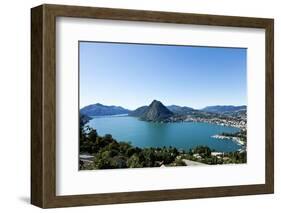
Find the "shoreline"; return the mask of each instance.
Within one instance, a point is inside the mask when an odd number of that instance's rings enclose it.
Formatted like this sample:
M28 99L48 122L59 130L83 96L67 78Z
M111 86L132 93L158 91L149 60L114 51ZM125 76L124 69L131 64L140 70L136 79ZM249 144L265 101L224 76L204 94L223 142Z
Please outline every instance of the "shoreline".
M239 137L225 136L221 135L217 134L218 135L214 135L210 137L213 138L221 140L225 139L230 140L236 143L241 146L245 146L246 144L247 143L243 141L238 138Z
M177 123L186 122L199 123L203 123L214 124L220 126L230 127L237 128L243 131L244 131L248 128L246 128L246 124L237 124L227 123L224 121L218 119L214 121L212 117L212 119L200 118L185 118L187 119L177 120L171 120L155 121L151 121L140 119L141 121L159 123ZM130 114L119 114L117 115L111 115L95 116L91 116L91 120L96 118L111 117L133 117L138 119L140 118L133 116L128 115Z

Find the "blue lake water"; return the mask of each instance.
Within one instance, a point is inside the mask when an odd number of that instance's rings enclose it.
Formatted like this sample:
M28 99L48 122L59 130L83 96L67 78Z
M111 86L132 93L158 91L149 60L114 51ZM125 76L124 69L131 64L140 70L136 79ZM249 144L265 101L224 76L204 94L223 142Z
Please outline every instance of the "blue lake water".
M189 122L167 123L157 123L141 121L134 117L126 116L104 116L100 117L95 117L89 121L89 126L90 126L97 130L99 135L111 134L117 141L122 141L131 142L131 144L142 148L147 147L161 147L165 146L167 147L172 146L181 149L187 150L199 145L205 145L217 151L229 152L238 150L241 146L230 140L224 140L212 138L211 136L225 132L233 133L240 130L237 128L229 127L205 123Z

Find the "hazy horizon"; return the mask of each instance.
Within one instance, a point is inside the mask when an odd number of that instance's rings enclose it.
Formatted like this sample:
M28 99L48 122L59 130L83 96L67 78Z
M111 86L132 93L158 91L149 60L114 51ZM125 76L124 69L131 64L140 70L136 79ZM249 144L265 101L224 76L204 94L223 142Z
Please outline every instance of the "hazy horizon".
M244 48L225 48L184 46L162 45L152 45L111 43L95 42L80 42L79 48L80 62L80 108L92 104L99 103L105 105L111 105L120 106L132 110L144 105L148 105L155 99L160 101L165 105L175 105L191 107L195 109L201 109L207 106L220 105L247 105L247 87L246 60L247 50Z

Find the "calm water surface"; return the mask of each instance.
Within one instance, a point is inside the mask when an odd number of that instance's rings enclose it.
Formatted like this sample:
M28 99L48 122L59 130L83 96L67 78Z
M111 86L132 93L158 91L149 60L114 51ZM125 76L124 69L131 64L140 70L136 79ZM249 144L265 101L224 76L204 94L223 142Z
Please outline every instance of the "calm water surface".
M210 136L224 132L228 132L230 133L239 131L239 129L237 128L221 126L213 124L188 122L168 123L157 123L141 121L134 117L124 116L104 116L100 117L94 117L89 123L90 126L97 130L99 135L111 134L117 141L122 141L131 142L131 144L142 148L147 147L155 147L172 146L181 149L187 150L198 145L205 145L217 151L222 151L226 152L238 150L241 146L230 140L224 140L212 138Z

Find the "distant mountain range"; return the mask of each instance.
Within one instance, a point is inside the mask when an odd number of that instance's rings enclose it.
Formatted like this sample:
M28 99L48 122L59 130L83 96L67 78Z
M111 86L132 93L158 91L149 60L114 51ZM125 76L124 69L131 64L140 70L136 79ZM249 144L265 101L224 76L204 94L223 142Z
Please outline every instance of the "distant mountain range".
M100 104L100 103L89 105L81 109L80 112L82 115L89 116L101 116L110 115L127 114L130 116L138 117L142 120L151 121L162 121L169 118L179 116L189 116L198 117L198 116L202 117L218 115L221 116L230 116L241 117L246 115L246 111L247 107L245 105L241 106L224 105L210 106L204 108L200 110L185 106L181 106L173 105L167 106L167 107L157 100L153 100L150 105L146 106L142 106L132 111L124 108L120 106L108 106Z
M130 116L139 117L143 115L146 111L148 107L149 106L144 106L137 108L137 109L130 112L129 114Z
M98 103L96 104L89 105L80 109L80 113L87 116L97 116L114 115L123 114L127 114L131 111L129 110L119 106L109 106L103 105L99 103Z
M215 106L208 106L202 109L202 111L216 113L222 113L233 112L242 110L246 110L248 108L244 105L240 106L226 105L217 105Z
M194 109L189 107L183 106L183 107L175 105L171 105L166 107L175 114L186 115L190 114L191 112L198 111Z

